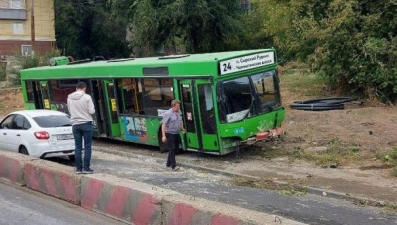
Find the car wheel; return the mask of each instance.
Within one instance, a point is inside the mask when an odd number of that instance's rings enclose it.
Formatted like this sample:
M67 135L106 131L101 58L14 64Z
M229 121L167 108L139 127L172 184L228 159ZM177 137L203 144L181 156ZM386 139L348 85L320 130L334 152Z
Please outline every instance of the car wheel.
M29 155L27 148L24 146L20 146L19 151L19 153L26 155Z
M69 160L75 162L75 155L69 155L68 158L69 156Z

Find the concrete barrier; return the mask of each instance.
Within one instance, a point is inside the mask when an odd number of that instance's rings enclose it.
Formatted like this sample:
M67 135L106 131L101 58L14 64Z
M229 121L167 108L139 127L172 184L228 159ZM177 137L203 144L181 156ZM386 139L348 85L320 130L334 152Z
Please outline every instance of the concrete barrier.
M183 195L174 191L161 188L150 185L116 177L108 174L76 175L73 168L52 162L14 153L0 152L0 178L13 184L24 185L29 188L67 201L89 210L97 212L127 223L137 225L223 225L265 225L270 224L301 225L301 223L277 216L216 202Z
M303 223L297 222L280 216L263 213L222 203L201 199L197 199L185 195L177 194L179 195L163 196L162 204L163 204L164 224L167 225L271 225L277 224L292 225L303 225Z
M163 189L160 191L150 185L129 180L121 179L111 175L99 174L94 174L92 175L86 175L82 177L81 196L81 207L91 210L116 218L125 222L137 225L150 224L162 224L161 211L161 203L163 194L177 193Z
M23 186L25 185L25 182L23 178L23 169L26 162L30 162L33 158L31 157L15 153L9 152L1 152L0 155L0 178L1 178L11 183L16 185Z
M47 194L54 197L62 199L75 204L80 204L80 196L81 176L74 174L73 168L58 164L53 162L42 160L36 160L25 164L23 169L24 179L27 187L34 190Z

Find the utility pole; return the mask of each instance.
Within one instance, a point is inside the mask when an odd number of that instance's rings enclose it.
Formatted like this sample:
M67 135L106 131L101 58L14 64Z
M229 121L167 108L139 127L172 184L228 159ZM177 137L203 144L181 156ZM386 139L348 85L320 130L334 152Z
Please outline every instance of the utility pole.
M32 55L34 52L35 36L35 28L34 11L34 0L31 0L31 39Z

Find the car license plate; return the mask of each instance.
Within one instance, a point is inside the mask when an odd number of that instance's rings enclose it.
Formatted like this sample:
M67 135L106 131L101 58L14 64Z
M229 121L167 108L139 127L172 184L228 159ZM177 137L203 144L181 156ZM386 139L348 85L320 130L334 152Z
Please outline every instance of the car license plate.
M65 140L74 139L74 138L73 134L63 134L61 135L57 135L57 140Z

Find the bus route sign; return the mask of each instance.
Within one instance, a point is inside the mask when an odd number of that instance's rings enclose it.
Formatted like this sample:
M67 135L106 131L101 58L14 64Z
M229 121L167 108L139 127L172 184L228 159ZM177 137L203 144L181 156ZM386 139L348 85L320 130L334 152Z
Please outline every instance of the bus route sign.
M220 74L223 75L255 68L275 63L274 54L274 52L266 52L264 53L259 53L241 57L236 58L228 60L222 61L219 64Z

